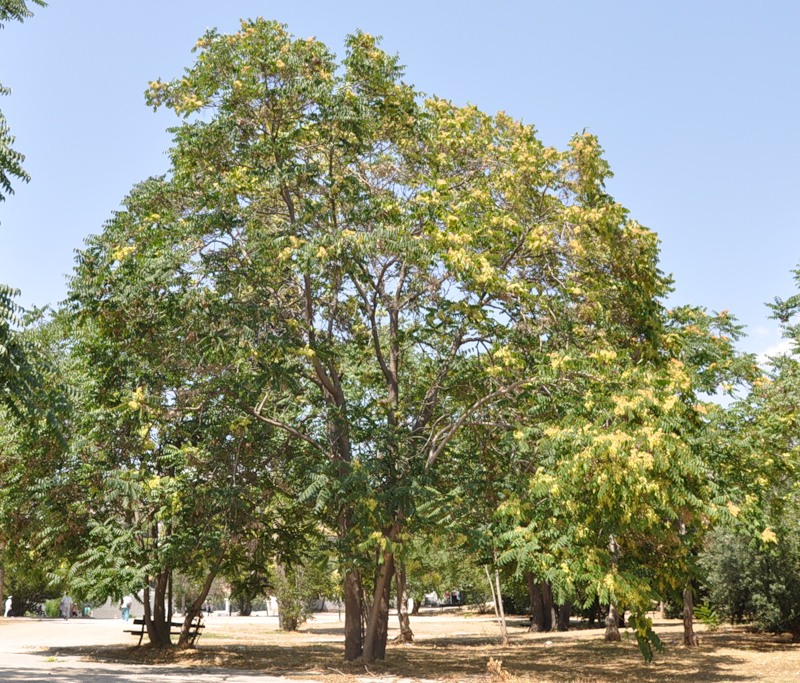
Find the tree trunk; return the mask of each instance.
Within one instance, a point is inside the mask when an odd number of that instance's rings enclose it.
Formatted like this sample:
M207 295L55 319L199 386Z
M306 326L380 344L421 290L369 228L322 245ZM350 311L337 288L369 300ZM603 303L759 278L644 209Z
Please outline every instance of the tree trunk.
M167 586L167 577L169 570L153 576L154 581L152 605L151 607L151 590L149 580L144 590L144 619L149 641L155 647L162 648L171 646L170 627L165 619L166 615L164 603Z
M0 605L2 605L3 612L3 616L5 616L5 612L4 575L4 559L3 554L4 548L4 544L0 544Z
M370 608L364 640L362 659L366 664L385 658L386 640L388 633L388 619L389 597L394 570L394 557L392 552L385 552L382 564L375 582L375 587L372 604Z
M549 582L543 582L539 584L542 595L543 611L544 616L543 631L552 631L557 619L555 608L553 603L552 590L551 586Z
M683 593L684 606L683 613L683 641L685 646L690 647L695 647L699 644L693 629L693 594L691 586L688 586Z
M506 623L499 576L499 571L495 568L495 575L496 591L501 621L501 645L504 646L508 645L508 633Z
M605 641L616 642L621 641L621 638L619 630L619 618L617 609L615 604L611 603L608 612L606 619Z
M567 631L569 627L569 622L571 611L571 606L569 602L566 602L560 606L558 611L557 630L560 631Z
M202 609L207 597L214 579L217 574L222 561L221 556L215 563L209 572L200 591L192 603L188 611L184 610L185 614L178 642L178 649L190 648L192 644L190 641L192 624L194 619L202 614Z
M544 631L544 615L541 591L532 573L528 572L526 576L528 587L530 603L530 632L539 632Z
M499 574L495 571L495 578L497 579L496 586L491 577L488 567L484 566L486 577L490 587L495 613L501 632L501 645L505 647L508 643L508 636L502 604L502 596L500 591L499 578Z
M397 604L397 608L400 631L398 641L402 643L409 643L413 642L414 635L410 625L408 606L408 597L406 579L405 565L401 562L397 564L395 578L396 582Z
M596 596L592 605L589 610L588 618L588 622L590 627L594 627L595 623L599 620L601 609L599 600Z
M353 661L362 656L364 641L364 633L362 627L361 600L361 588L360 575L356 569L350 569L345 574L344 588L345 618L345 661Z

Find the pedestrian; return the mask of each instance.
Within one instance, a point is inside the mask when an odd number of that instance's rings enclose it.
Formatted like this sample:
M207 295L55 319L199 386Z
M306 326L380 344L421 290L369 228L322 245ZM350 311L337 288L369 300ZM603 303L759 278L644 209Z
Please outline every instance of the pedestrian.
M72 598L65 593L61 599L60 604L60 612L63 619L68 620L72 614L73 604Z
M126 595L120 600L119 607L121 611L121 617L124 622L126 622L129 620L132 603L132 596Z
M5 602L4 616L6 617L10 617L11 616L12 606L12 597L14 596L9 595Z

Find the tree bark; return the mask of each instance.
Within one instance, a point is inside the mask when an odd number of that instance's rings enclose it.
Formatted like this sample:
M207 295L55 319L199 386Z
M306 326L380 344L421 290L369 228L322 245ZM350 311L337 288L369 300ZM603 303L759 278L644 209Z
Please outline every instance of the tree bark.
M610 604L606 620L605 641L616 642L621 641L621 638L619 630L619 617L616 605L614 603Z
M345 574L344 588L345 618L345 661L355 661L363 654L364 634L362 627L361 600L361 588L360 575L356 569L350 569Z
M683 593L684 606L683 613L683 642L686 647L696 647L698 644L698 640L693 630L693 594L691 586L688 586Z
M543 611L544 616L543 631L552 631L557 618L553 601L551 584L548 582L543 582L539 584L542 595Z
M530 611L531 615L530 632L541 632L545 630L544 625L544 611L541 591L532 573L528 572L526 576L528 587L530 602Z
M188 611L184 610L185 614L177 646L181 649L190 647L191 630L192 624L194 619L202 614L202 609L207 597L214 579L218 573L222 558L219 558L215 563L209 572L199 593L192 603Z
M372 605L370 607L363 647L362 659L366 664L385 658L386 640L388 633L388 618L389 596L394 570L394 557L392 552L385 552L381 566L376 579Z
M501 632L501 645L505 647L508 643L508 639L504 613L502 606L502 596L500 592L499 578L499 574L495 571L495 578L497 579L496 588L487 566L484 566L486 577L490 587L495 613Z
M508 633L507 629L501 590L499 571L495 568L495 576L496 590L499 612L500 610L501 628L501 645L504 646L508 645Z
M4 556L5 544L0 542L0 604L2 604L3 616L5 616L5 596L4 589L5 591L4 582Z
M171 646L170 631L170 625L166 620L165 599L167 588L169 571L166 570L152 577L154 583L152 605L151 604L151 590L149 581L144 590L144 619L149 641L155 647L162 648Z
M569 630L569 622L571 611L571 606L569 602L566 602L560 606L558 611L557 630L562 632Z
M400 631L398 641L402 643L409 643L413 642L414 635L410 625L408 606L408 598L405 566L402 562L398 562L395 575L397 599L397 608Z

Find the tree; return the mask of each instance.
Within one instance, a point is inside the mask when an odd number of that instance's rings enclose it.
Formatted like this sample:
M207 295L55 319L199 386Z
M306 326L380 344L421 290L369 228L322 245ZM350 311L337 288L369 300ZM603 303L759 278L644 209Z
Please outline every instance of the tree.
M74 483L61 478L69 460L67 444L73 422L73 405L68 388L71 371L69 355L65 351L63 328L58 319L42 311L33 311L20 318L20 329L9 330L6 339L6 374L0 373L3 393L0 408L0 508L0 593L7 573L13 585L25 583L21 574L28 573L33 566L39 576L56 570L67 546L65 542L66 530L77 528L86 517L85 510L73 509ZM41 582L36 590L45 590ZM34 580L25 585L34 586Z
M197 43L198 59L179 80L150 83L149 103L169 107L186 119L174 132L171 173L138 187L126 212L82 258L81 290L75 298L104 335L121 328L113 354L152 355L138 370L136 362L107 403L130 401L165 414L190 380L217 387L217 410L238 412L286 437L307 457L306 492L327 528L336 529L344 578L346 658L379 659L385 655L389 593L397 559L425 485L458 434L524 397L545 397L572 378L559 378L556 364L573 345L585 350L602 340L648 352L659 329L653 314L667 283L655 267L656 239L602 191L609 170L594 136L578 134L564 153L542 145L533 130L502 113L494 116L434 98L425 100L403 81L398 59L380 51L376 39L361 32L348 37L341 65L318 40L296 40L278 23L256 20L229 37L210 31ZM189 354L196 367L180 381L163 382L150 366L166 348Z
M207 282L191 289L193 263L182 250L166 248L160 233L138 234L140 221L158 208L165 215L181 211L160 180L151 180L134 189L125 206L80 255L70 294L70 314L74 325L75 353L85 362L88 378L75 477L83 481L84 504L94 510L88 546L73 572L93 595L119 594L141 586L145 591L145 619L150 641L159 646L170 645L172 574L177 571L196 581L200 589L191 601L178 646L187 645L190 621L201 609L215 576L262 568L265 557L279 550L292 557L291 541L306 537L310 524L301 507L290 503L295 492L288 483L294 468L302 467L303 449L265 423L250 419L227 394L252 391L250 372L237 340L229 337L223 321L215 316L226 304ZM137 234L136 247L128 245Z
M770 306L773 316L781 323L784 339L790 342L790 352L771 358L762 376L756 379L750 392L734 404L720 422L721 457L727 465L728 494L726 523L711 539L702 557L710 599L733 620L752 619L762 628L772 631L788 631L797 636L800 631L800 621L797 617L800 600L800 554L797 543L798 400L800 396L800 363L797 356L800 327L797 323L800 295L796 294L785 299L776 298ZM795 278L800 283L800 271L796 271Z

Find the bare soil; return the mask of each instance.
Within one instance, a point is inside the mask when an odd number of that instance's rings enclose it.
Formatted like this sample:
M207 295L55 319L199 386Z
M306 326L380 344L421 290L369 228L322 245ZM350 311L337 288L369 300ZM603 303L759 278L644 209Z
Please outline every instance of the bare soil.
M136 638L125 634L120 620L75 620L67 623L55 620L0 619L0 681L99 681L140 681L246 681L309 680L327 683L438 681L645 681L718 681L800 681L800 645L786 638L752 633L740 627L708 632L698 625L701 647L690 649L681 645L681 622L659 619L654 625L668 649L651 664L644 663L632 636L619 643L604 643L602 629L575 628L565 633L531 634L523 618L510 618L511 645L498 646L499 629L491 616L431 610L411 620L415 635L414 645L389 645L386 661L368 665L343 662L343 623L336 614L319 614L295 633L280 632L275 617L210 617L196 648L188 651L160 650L147 646L135 647ZM35 672L26 677L21 671Z

